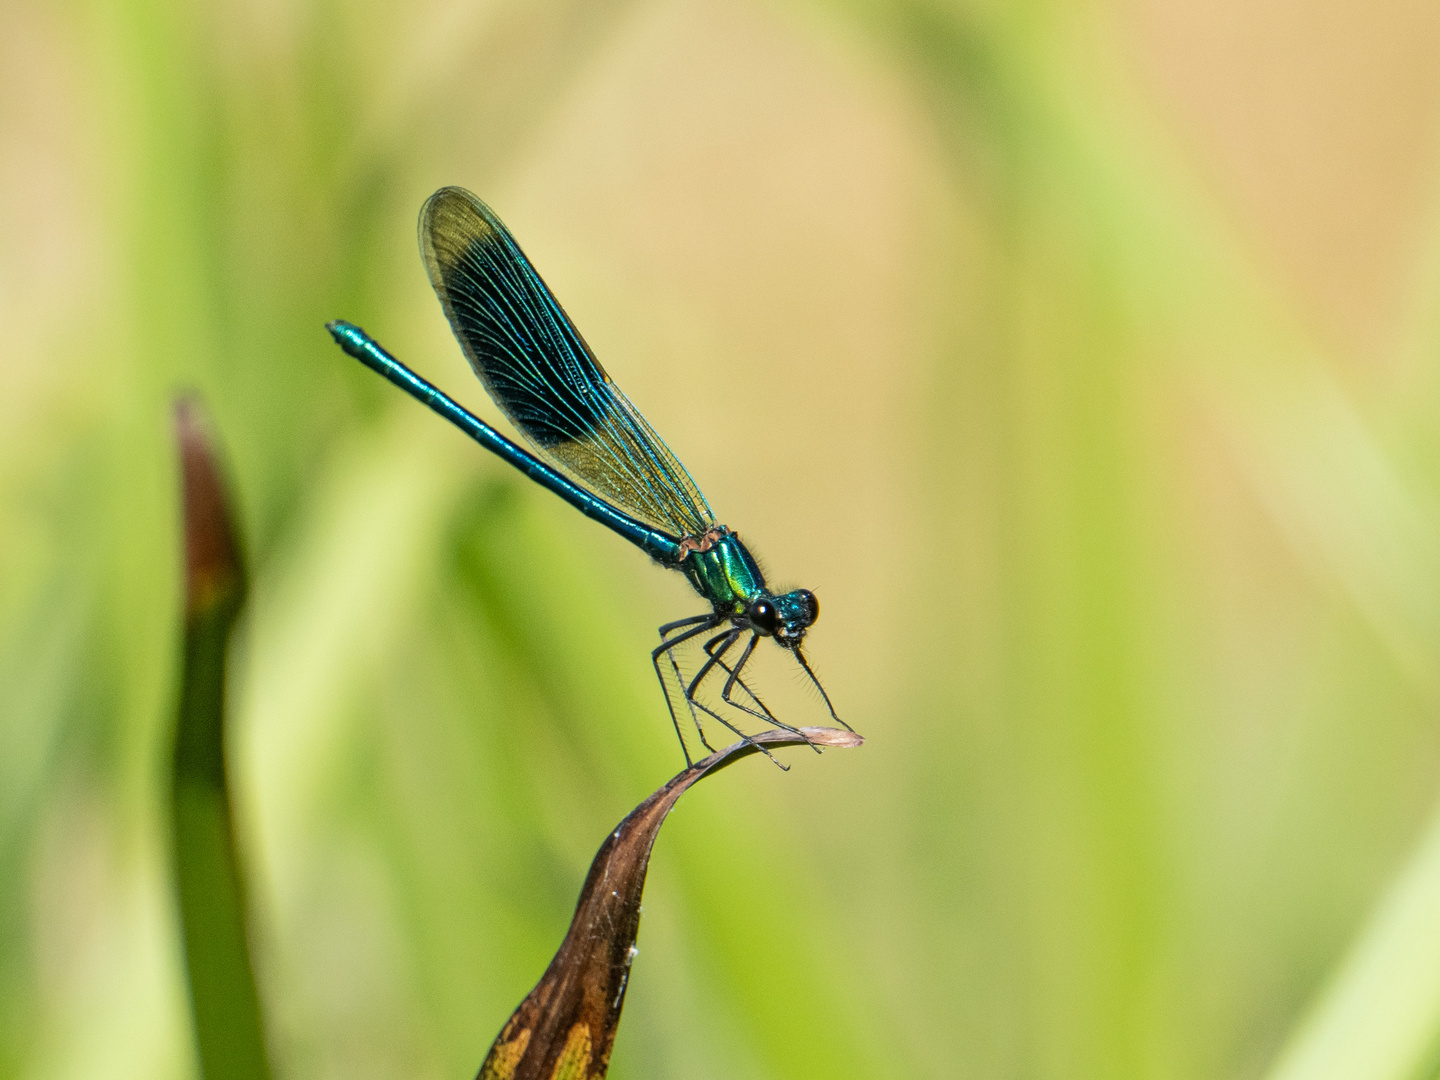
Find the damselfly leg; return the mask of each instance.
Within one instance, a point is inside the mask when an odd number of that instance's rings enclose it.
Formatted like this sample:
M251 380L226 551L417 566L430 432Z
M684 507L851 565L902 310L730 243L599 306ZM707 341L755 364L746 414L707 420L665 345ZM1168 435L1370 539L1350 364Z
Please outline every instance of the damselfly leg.
M762 712L761 718L772 725L781 726L778 720L753 690L742 679L738 679L738 685ZM723 633L706 642L703 647L707 655L712 654L719 643L727 635ZM734 668L722 661L717 665L728 675L735 674L738 667ZM732 703L738 708L744 708L737 703Z
M855 731L852 727L838 716L824 688L809 665L798 646L792 650L800 665L820 693L833 719L848 731Z
M698 708L747 742L755 743L753 738L733 725L718 712L710 708L697 698L696 693L699 686L717 665L723 665L724 654L737 642L744 631L737 627L724 633L706 644L707 659L685 689L685 696L694 708ZM784 765L762 746L755 744L774 763L784 771L788 771L788 766ZM719 641L718 647L712 652L709 647Z
M729 676L724 685L721 695L722 701L733 707L767 722L774 726L795 734L800 734L799 730L779 720L773 714L748 687L740 677L743 670L750 659L760 638L759 633L753 633L739 658L732 669L721 661L720 666L726 670ZM757 711L734 699L731 695L737 683L762 711ZM821 752L820 748L811 744L817 754Z
M652 651L652 662L659 682L688 766L693 763L674 708L669 688L660 666L660 658L663 653L670 664L690 710L691 717L703 746L713 754L714 750L706 740L703 729L694 710L694 704L684 692L684 681L674 657L673 651L678 645L713 629L724 621L723 617L712 613L680 620L663 625L659 629L661 644ZM669 633L687 627L686 631L672 639L666 639Z
M727 675L719 697L724 704L777 728L799 735L799 730L779 720L744 680L743 671L756 649L760 635L752 632L739 657L732 665L725 657L745 633L744 626L726 627L702 644L706 659L693 677L687 682L681 672L675 653L677 647L724 624L727 617L719 612L674 621L658 628L662 643L652 651L652 661L675 729L688 763L693 763L682 732L668 681L661 668L662 655L670 666L702 745L709 751L715 752L706 736L701 718L702 713L744 740L752 738L699 698L700 687L717 668ZM797 648L797 659L819 690L836 722L850 730L836 715L827 695ZM753 707L735 696L736 686L753 702ZM782 768L787 768L761 747L762 751Z

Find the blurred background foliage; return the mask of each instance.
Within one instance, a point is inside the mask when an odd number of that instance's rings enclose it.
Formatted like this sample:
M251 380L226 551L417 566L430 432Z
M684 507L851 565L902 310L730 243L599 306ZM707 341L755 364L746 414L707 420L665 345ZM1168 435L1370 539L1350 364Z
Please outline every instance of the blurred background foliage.
M1436 231L1440 8L1418 1L1048 3L1044 0L432 0L410 5L239 0L57 4L2 0L0 21L0 1071L22 1078L194 1076L162 825L180 610L176 467L167 410L178 387L202 392L229 453L256 587L235 659L236 779L256 889L254 939L279 1075L467 1077L559 942L587 862L606 830L681 764L646 658L656 624L695 610L683 583L509 471L338 352L321 323L349 317L485 416L496 416L451 339L414 247L419 203L442 183L473 188L504 215L603 360L781 582L815 589L825 608L810 651L840 711L871 739L863 752L739 769L689 795L660 840L614 1074L621 1077L1336 1078L1434 1076L1440 1056L1440 662L1440 232ZM819 705L781 664L760 683L811 723Z

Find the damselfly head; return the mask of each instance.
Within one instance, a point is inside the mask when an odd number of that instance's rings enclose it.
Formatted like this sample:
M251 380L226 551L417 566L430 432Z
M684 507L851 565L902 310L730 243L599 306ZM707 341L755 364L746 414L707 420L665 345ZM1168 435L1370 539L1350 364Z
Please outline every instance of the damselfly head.
M764 633L774 636L777 642L788 649L799 645L809 627L817 620L819 612L819 602L811 591L802 589L756 601L751 607L751 623ZM770 629L764 629L756 623L755 612L763 603L773 614L766 617Z

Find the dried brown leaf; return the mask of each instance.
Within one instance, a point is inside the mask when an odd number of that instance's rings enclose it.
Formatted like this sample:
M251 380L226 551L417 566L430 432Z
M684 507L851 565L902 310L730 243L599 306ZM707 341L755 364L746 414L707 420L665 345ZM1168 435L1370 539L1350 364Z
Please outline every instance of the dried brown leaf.
M598 1080L605 1075L618 1026L639 927L640 907L650 853L661 825L680 796L695 783L761 748L806 743L823 747L855 747L864 740L853 732L829 728L805 728L799 734L774 729L716 752L682 772L640 804L605 840L591 864L568 934L541 980L514 1012L493 1045L479 1074L479 1080Z

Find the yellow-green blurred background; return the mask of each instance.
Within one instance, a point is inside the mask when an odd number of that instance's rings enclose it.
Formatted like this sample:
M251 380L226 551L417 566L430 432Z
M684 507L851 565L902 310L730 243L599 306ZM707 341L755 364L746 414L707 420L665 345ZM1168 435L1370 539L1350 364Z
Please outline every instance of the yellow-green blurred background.
M503 215L608 367L782 584L814 588L825 609L808 649L842 714L870 738L863 751L745 764L688 795L658 843L614 1076L636 1078L1426 1078L1440 1056L1440 602L1440 7L1422 0L1130 0L1074 5L1033 0L426 0L416 3L0 1L0 1073L32 1079L194 1076L162 825L178 644L177 478L167 410L177 387L201 392L229 455L255 587L234 660L234 773L255 892L253 938L279 1076L468 1077L559 941L589 858L609 827L682 763L647 659L656 624L699 610L684 582L502 466L335 349L321 324L348 317L484 415L496 416L454 345L415 251L417 208L442 183L471 187ZM822 716L789 667L768 661L759 683L805 723Z

